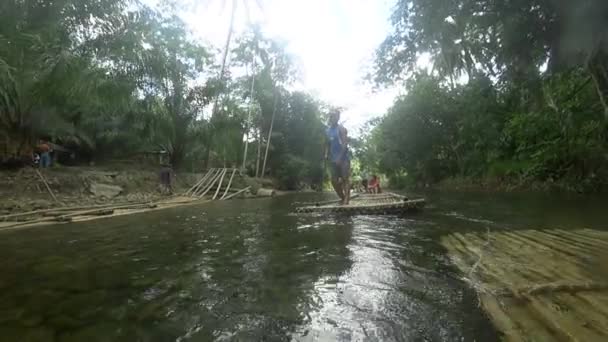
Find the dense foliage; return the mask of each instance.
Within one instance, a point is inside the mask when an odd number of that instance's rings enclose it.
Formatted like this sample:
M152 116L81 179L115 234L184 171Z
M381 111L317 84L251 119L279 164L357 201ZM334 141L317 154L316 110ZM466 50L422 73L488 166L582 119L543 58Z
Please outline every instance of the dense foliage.
M134 0L70 0L44 1L8 0L0 2L0 160L29 156L38 139L45 138L76 151L77 156L98 160L129 157L142 152L166 151L174 165L200 171L208 154L210 166L243 166L244 135L249 145L245 168L253 175L270 174L279 178L285 187L296 188L302 183L321 180L322 104L305 94L286 90L297 79L297 69L281 42L264 37L257 28L237 39L228 52L230 62L221 78L215 49L194 40L170 2L153 8Z
M410 183L429 184L449 178L491 179L510 184L555 183L577 190L597 190L608 185L608 1L592 0L575 2L562 0L504 1L484 0L480 1L398 0L392 17L393 31L378 49L374 78L378 85L404 85L406 94L398 98L387 114L364 137L367 146L359 153L369 166L389 174L396 181L405 177ZM416 65L421 56L430 56L434 68L423 71Z

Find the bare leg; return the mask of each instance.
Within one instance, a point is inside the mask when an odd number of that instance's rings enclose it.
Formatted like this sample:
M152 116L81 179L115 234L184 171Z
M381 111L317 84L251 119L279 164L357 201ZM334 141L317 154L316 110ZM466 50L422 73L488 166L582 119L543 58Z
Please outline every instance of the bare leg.
M332 178L331 181L332 186L339 197L341 201L344 201L344 196L342 187L342 183L336 178Z
M342 187L344 195L343 202L346 205L348 205L350 200L350 188L349 177L347 176L343 178Z
M342 166L342 189L344 197L343 198L343 204L348 205L350 200L350 184L349 180L350 176L350 160L346 160L344 164Z

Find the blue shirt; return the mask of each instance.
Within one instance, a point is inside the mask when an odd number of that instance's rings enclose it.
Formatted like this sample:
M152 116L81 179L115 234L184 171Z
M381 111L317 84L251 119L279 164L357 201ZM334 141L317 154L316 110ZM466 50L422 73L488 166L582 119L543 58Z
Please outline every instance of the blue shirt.
M327 138L329 142L329 154L331 162L335 163L341 161L348 160L348 152L343 150L345 147L341 140L340 133L340 125L336 125L331 127L327 128L326 133Z

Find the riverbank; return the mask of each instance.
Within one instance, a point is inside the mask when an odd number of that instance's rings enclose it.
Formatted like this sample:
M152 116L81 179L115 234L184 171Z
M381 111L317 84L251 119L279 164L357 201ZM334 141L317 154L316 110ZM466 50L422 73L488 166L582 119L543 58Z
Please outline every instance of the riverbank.
M203 202L209 199L202 197L182 195L202 178L204 174L192 173L177 173L173 185L173 195L166 195L160 191L156 166L136 168L112 165L103 167L62 167L40 170L29 168L0 172L0 229L18 228L55 223L74 222L135 213ZM263 186L271 186L273 181L240 177L235 177L230 191L239 197L253 198ZM248 189L238 193L236 189ZM281 193L271 192L272 195Z
M154 202L163 198L158 188L158 172L152 168L128 169L115 167L58 167L47 169L38 170L31 168L24 168L14 171L0 171L0 215L61 207L80 206L94 206L117 203ZM174 191L179 194L190 185L200 175L194 174L180 174L174 183Z

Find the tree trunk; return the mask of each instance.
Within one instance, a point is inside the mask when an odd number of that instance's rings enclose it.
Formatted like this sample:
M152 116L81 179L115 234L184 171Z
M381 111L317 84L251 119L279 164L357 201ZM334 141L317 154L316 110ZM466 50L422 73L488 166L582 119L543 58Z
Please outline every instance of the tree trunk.
M246 166L247 157L248 149L249 131L250 127L251 114L254 96L255 74L255 52L252 61L252 77L250 95L250 100L247 117L247 120L245 124L245 140L244 153L243 158L242 169L245 170Z
M229 29L222 58L222 62L220 70L219 79L220 84L222 84L224 77L226 64L232 36L234 29L234 22L237 5L237 0L233 0L232 5L231 17L229 27ZM208 168L209 161L213 143L213 123L218 114L218 105L220 94L216 94L212 111L211 124L212 122L211 128L209 131L207 139L207 147L204 162L204 169Z
M257 147L257 157L256 162L255 177L257 178L259 175L259 171L261 152L261 147L262 143L261 134L261 129L258 128L257 133L258 146Z
M277 93L275 96L275 100L273 108L273 114L272 112L271 122L268 135L263 163L261 175L262 179L263 178L266 172L266 166L269 148L271 141L271 137L273 129L273 126L277 109L278 99L279 101L279 96Z
M603 108L606 121L608 121L608 72L606 66L601 63L603 62L598 56L595 60L595 63L589 65L589 71L592 77L598 95Z

